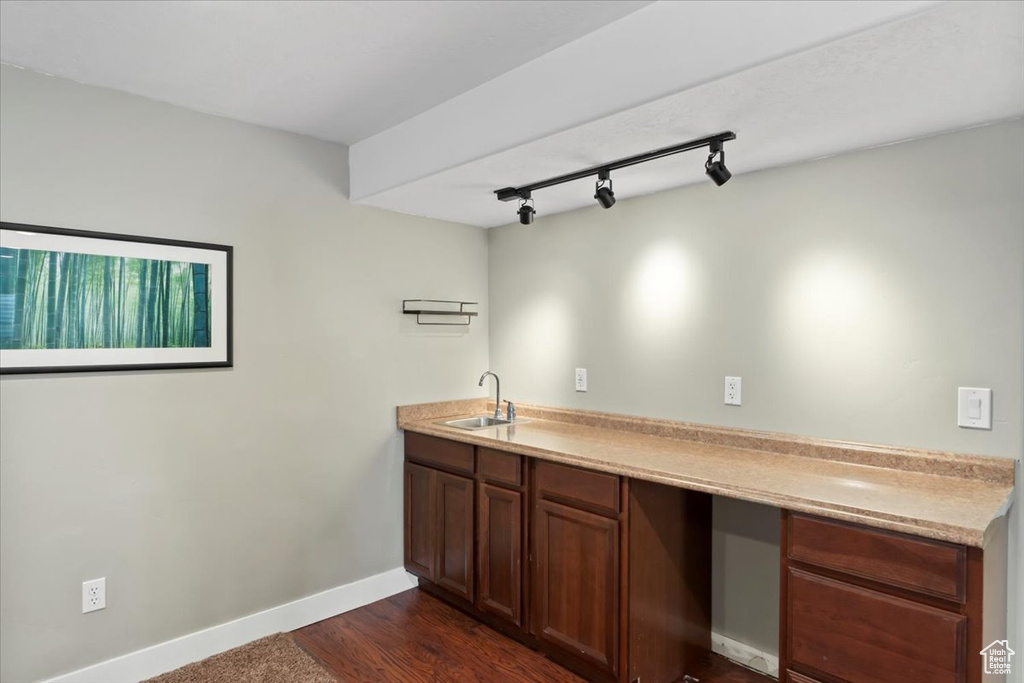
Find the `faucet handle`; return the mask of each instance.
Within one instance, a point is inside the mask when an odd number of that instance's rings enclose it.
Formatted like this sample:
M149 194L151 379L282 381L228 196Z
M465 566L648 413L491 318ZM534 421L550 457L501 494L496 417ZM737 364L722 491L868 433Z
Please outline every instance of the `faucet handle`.
M506 416L508 421L514 421L516 418L516 408L514 403L510 401L506 400L504 401L507 405L507 412Z

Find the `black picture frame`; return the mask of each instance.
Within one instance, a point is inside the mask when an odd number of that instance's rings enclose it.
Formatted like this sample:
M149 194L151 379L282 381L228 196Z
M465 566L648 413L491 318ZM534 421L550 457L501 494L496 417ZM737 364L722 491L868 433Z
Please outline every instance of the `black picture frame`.
M17 265L0 262L0 375L21 374L167 370L233 367L233 247L217 244L7 222L0 222L0 257L13 260ZM102 295L100 332L96 332L95 300L89 313L84 305L72 315L66 304L75 271L68 264L79 264L79 297L95 290L96 268L101 268ZM120 327L112 334L112 286L119 286ZM134 313L136 340L125 339L127 309ZM33 321L26 327L29 287L33 287ZM176 293L180 312L176 326L171 318L170 305ZM126 341L151 340L160 335L162 347L147 343L126 347ZM161 280L154 295L153 280L142 277L151 268ZM24 275L33 264L39 266L31 285ZM39 290L56 284L65 295ZM120 272L110 276L110 261L120 264ZM159 300L163 308L154 316L153 299ZM130 270L133 266L139 268L133 284ZM180 345L171 346L170 329ZM39 329L38 318L45 317L44 331ZM69 336L77 336L74 346L67 346ZM34 347L25 342L26 335L32 334ZM65 303L57 314L55 300ZM91 335L92 346L85 346L86 336ZM101 346L95 346L97 334L101 336ZM44 301L47 310L35 311ZM119 338L121 346L109 345ZM148 285L143 302L143 285ZM94 257L103 260L98 267ZM171 290L172 279L178 288Z

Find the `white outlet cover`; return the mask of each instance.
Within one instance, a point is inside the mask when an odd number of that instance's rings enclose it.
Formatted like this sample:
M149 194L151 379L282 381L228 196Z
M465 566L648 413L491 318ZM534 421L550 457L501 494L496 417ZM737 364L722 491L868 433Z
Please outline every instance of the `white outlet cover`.
M992 390L987 388L958 387L958 426L973 429L991 429Z
M738 406L742 404L742 381L741 377L725 376L724 399L725 405L734 405Z
M587 392L587 370L584 368L575 368L575 391L580 392Z
M82 587L82 614L105 609L106 600L105 581L106 577L83 582Z

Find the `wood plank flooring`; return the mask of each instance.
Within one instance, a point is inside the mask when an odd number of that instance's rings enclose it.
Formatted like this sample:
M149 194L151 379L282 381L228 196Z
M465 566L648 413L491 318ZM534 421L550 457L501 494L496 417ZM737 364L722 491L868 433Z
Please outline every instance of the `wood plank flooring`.
M441 601L417 589L413 589L295 631L292 635L298 643L345 683L417 682L432 683L490 682L513 683L586 683L578 677L538 653L484 625ZM702 683L769 683L773 681L713 655L707 668L695 674Z
M583 683L583 679L577 677L538 653L502 635L418 589L412 589L383 600L303 628L293 633L299 643L346 683L376 683L386 681L434 682L451 681L506 681L510 683L545 681L556 683Z

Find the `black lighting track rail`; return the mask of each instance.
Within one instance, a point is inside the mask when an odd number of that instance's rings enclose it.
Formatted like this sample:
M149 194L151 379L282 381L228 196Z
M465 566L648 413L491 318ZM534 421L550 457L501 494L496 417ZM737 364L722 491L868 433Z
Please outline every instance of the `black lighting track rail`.
M632 166L668 156L705 147L713 153L721 152L723 142L736 139L736 135L730 130L714 135L654 150L541 181L516 187L508 187L493 191L499 200L508 201L531 198L532 192L542 189L593 176L607 178L611 171Z

